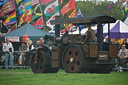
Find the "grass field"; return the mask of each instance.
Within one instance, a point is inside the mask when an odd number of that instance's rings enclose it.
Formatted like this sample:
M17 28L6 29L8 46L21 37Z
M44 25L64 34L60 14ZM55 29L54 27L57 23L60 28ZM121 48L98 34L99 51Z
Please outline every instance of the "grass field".
M128 71L126 72L112 72L109 74L92 74L86 73L88 74L82 73L75 73L77 74L65 73L65 71L63 70L59 70L59 72L57 73L38 74L33 74L31 70L25 69L20 69L16 70L6 69L8 70L2 69L0 67L0 85L128 85Z

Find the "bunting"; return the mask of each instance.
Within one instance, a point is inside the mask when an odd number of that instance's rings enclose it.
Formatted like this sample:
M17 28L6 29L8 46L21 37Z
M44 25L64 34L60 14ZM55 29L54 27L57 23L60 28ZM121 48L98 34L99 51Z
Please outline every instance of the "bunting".
M63 16L67 13L73 9L75 9L75 0L71 0L61 9L61 13Z
M118 0L115 4L117 8L122 5L122 4L126 2L126 0Z
M2 7L0 10L0 17L4 16L5 14L9 13L14 10L15 10L15 7L14 0L8 0Z
M56 1L54 0L40 0L42 5L49 3L53 1Z
M19 11L20 15L24 12L30 9L31 9L31 1L29 0L24 0L23 3L16 9Z
M48 5L44 10L44 15L48 17L52 16L56 13L58 13L58 15L60 15L59 12L59 7L58 0L56 0L56 1Z
M108 7L106 11L107 14L108 12L108 10L112 7L114 3L111 3Z

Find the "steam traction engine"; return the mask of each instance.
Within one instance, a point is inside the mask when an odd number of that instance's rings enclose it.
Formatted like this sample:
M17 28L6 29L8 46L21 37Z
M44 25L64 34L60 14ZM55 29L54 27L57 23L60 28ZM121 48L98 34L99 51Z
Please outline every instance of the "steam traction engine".
M59 69L62 68L68 73L88 73L86 72L93 73L110 73L112 70L114 63L115 65L114 58L117 58L117 45L115 44L108 44L109 50L107 51L98 51L98 43L90 43L82 44L86 35L82 35L76 34L74 35L72 35L62 36L61 40L59 40L55 39L55 42L51 41L47 41L47 44L51 45L52 43L52 49L48 49L47 47L40 48L35 50L35 53L32 58L32 69L33 73L54 73L58 72ZM67 24L71 23L75 25L96 24L98 23L96 22L108 23L108 38L110 34L109 28L110 30L110 23L113 23L117 21L113 17L107 16L91 16L93 17L75 18L65 18L57 19L51 22L53 24L55 24L55 33L56 37L60 37L60 24Z

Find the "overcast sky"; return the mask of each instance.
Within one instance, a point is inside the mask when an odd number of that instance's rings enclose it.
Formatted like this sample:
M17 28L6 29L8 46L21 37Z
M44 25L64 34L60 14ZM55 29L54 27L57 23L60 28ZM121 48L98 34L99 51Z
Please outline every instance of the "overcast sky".
M119 0L107 0L110 1L112 1L115 2ZM74 1L78 1L80 0L76 0ZM103 1L105 0L101 0Z

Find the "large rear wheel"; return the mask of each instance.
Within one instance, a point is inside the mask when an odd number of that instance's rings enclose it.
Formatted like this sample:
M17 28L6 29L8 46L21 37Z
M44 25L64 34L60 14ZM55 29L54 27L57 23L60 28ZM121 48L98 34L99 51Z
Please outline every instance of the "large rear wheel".
M83 49L82 51L81 45L71 45L69 46L65 49L65 50L63 54L62 63L64 68L67 73L83 73L87 72L86 66L86 62L84 56Z

